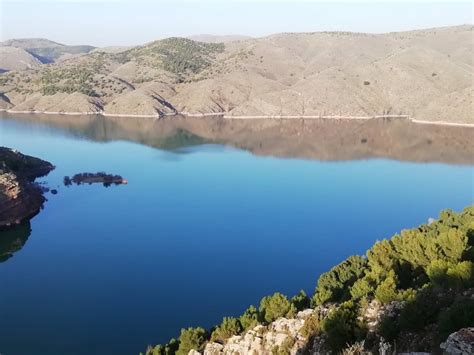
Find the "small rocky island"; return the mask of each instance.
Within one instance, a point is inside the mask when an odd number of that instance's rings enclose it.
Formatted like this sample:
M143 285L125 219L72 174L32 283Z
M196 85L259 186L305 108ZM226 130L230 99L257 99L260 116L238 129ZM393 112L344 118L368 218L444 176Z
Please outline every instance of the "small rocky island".
M66 176L64 178L64 185L69 186L73 184L79 185L84 184L91 184L100 183L107 187L111 186L112 184L117 185L126 184L129 182L123 178L119 175L107 174L104 172L99 172L97 173L85 173L77 174L72 177Z
M42 188L35 181L35 179L46 175L55 168L51 163L34 157L22 154L15 150L4 147L0 147L0 228L4 228L19 224L37 214L42 207L45 201Z

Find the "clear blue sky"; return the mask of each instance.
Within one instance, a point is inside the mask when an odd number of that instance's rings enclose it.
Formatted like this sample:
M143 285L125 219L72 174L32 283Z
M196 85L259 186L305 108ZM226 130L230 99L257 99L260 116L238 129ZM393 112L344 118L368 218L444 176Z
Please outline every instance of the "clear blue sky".
M160 38L172 36L184 36L196 34L241 34L253 36L262 36L279 32L294 32L336 30L368 32L384 32L473 23L473 4L469 1L456 2L408 1L391 2L382 0L363 3L347 0L343 3L314 1L292 1L208 0L204 1L190 0L161 1L157 0L104 0L100 1L86 0L0 0L1 22L1 39L33 37L42 37L68 44L90 44L98 46L139 44Z

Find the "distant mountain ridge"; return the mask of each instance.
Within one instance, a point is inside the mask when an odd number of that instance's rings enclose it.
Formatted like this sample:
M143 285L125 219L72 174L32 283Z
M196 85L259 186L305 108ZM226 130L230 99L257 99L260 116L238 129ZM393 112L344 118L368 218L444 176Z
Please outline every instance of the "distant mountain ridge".
M42 38L20 38L18 39L12 39L4 41L0 43L1 46L5 46L16 47L25 49L32 48L57 47L65 46L64 45L48 39Z
M259 38L241 39L224 43L202 42L184 38L169 38L118 51L103 51L99 49L48 65L32 66L26 70L1 74L0 79L0 91L7 100L0 99L0 108L21 111L103 113L111 115L140 115L154 117L175 113L202 114L224 114L232 116L370 116L384 114L404 114L422 120L473 123L473 25L457 26L384 34L370 34L341 32L285 33Z
M189 36L186 38L196 41L208 43L226 43L230 42L247 40L252 38L253 37L242 35L218 35L204 34L200 34L198 35Z
M88 53L96 48L88 45L66 45L43 38L25 38L23 39L13 39L2 42L0 42L0 48L6 48L10 47L22 49L33 56L42 64L52 63L60 59L64 56L70 56ZM1 68L5 70L13 70L24 69L21 67L17 68L10 66L12 69L4 68L3 63ZM13 57L11 60L17 59Z

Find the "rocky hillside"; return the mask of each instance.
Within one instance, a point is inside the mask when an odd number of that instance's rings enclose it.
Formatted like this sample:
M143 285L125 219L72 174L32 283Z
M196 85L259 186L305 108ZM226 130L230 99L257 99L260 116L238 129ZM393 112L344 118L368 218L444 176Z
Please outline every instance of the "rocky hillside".
M208 342L201 351L193 349L189 351L188 355L263 354L291 355L302 354L330 354L331 350L327 343L327 338L323 336L308 337L308 324L322 312L327 314L331 309L318 307L314 309L309 309L300 312L293 318L280 318L266 326L259 325L243 334L232 336L223 343L215 342ZM441 345L437 352L443 351L447 354L460 355L469 355L474 353L474 327L464 328L452 333ZM374 300L360 318L371 319L370 328L371 335L376 337L377 329L382 319L400 308L400 303L394 303L388 306L383 306ZM380 337L378 343L374 344L374 349L370 350L365 347L365 341L360 341L347 346L341 354L350 355L390 354L397 349L394 345Z
M474 324L474 206L469 206L459 213L449 210L442 211L437 219L375 243L364 256L351 256L319 277L313 296L309 298L303 291L289 299L279 292L262 298L258 307L250 306L238 317L224 317L221 323L208 330L201 327L182 328L179 338L170 340L167 344L148 347L146 355L229 354L348 354L385 354L409 352L440 353L440 347L454 354L472 354L473 329L467 329Z
M7 227L21 223L37 213L45 202L41 189L33 183L36 178L47 174L55 168L48 162L29 156L24 155L16 151L4 147L0 147L0 228Z
M76 112L103 112L107 114L140 115L156 116L177 113L225 113L229 115L331 115L370 116L383 113L406 114L421 120L473 123L473 27L468 25L397 33L373 34L334 32L304 33L285 33L262 38L241 40L224 43L205 43L182 38L169 38L115 53L97 50L85 55L45 66L2 74L0 78L0 108L22 111Z

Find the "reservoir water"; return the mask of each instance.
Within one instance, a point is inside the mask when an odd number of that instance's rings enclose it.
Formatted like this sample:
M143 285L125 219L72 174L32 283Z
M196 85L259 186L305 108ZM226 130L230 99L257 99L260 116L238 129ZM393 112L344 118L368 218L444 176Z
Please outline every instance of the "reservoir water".
M311 295L319 275L352 254L363 254L375 241L427 221L445 208L460 210L473 202L472 144L465 129L417 127L396 123L346 125L319 122L315 127L275 123L270 127L261 124L253 131L244 123L227 123L217 120L172 121L134 120L87 117L15 117L4 114L0 120L0 144L52 162L57 168L39 181L58 191L57 195L48 194L44 209L28 223L15 231L15 236L0 233L0 354L5 355L40 354L44 355L77 354L137 354L149 344L164 342L177 335L182 327L202 325L208 327L221 321L223 316L239 314L266 295L279 290L290 296L303 289ZM99 185L63 186L63 176L98 171L119 174L128 180L128 185L106 187Z

